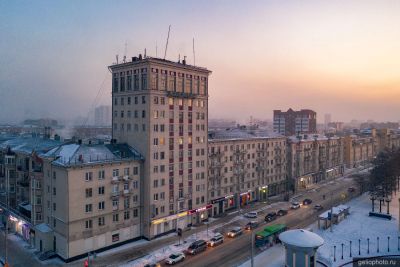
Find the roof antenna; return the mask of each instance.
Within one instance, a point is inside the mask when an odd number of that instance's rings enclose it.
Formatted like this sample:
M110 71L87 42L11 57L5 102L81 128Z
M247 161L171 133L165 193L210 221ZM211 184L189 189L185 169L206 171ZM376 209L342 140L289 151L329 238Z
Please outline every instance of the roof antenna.
M180 62L180 55L179 53L178 62L179 64Z
M123 58L123 63L127 62L126 61L127 47L127 40L125 43L124 55Z
M158 51L157 40L156 43L156 59L158 56Z
M144 50L144 58L146 58L146 47Z
M167 38L165 50L164 55L164 60L165 60L167 52L169 37L170 33L171 25L169 25L168 35Z
M193 40L193 53L194 67L196 65L195 62L195 46L194 37Z
M118 65L118 53L116 56L116 62Z

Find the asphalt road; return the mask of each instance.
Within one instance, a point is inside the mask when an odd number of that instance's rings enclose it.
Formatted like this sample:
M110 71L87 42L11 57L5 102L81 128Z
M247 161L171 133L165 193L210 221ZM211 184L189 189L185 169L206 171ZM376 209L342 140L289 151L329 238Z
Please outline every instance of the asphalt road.
M267 224L263 221L265 215L269 212L276 211L282 208L288 209L290 203L283 203L281 206L268 209L258 216L258 221L262 222L258 228L253 231L260 231L267 225L279 223L285 224L290 228L300 228L305 227L316 221L319 214L330 208L332 204L337 205L341 203L346 202L351 198L357 196L357 191L353 193L348 193L347 188L356 186L350 179L341 179L321 186L321 187L305 192L297 199L301 202L305 198L309 198L313 200L312 204L308 206L303 206L299 209L295 210L290 210L287 215L280 217L274 221ZM245 231L242 235L236 238L225 238L224 243L214 248L208 248L206 251L194 256L187 255L185 260L175 266L189 266L193 267L200 266L236 266L250 258L251 252L251 238L250 231ZM325 209L316 212L313 208L315 204L321 204ZM232 227L240 225L244 226L249 219L244 219L237 223L232 225ZM224 233L228 232L230 228L227 228L220 232ZM262 252L255 248L255 254ZM322 195L326 196L324 201Z

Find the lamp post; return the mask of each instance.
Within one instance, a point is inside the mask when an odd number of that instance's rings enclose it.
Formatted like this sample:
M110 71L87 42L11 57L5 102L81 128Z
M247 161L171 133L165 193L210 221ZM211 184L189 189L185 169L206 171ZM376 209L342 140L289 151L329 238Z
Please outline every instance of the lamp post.
M390 236L387 237L388 241L388 246L387 250L389 253L390 249Z
M377 237L377 251L379 254L379 237Z
M350 239L350 257L352 257L352 242Z
M360 244L361 240L360 239L358 240L359 246L359 253L358 253L360 256Z
M254 267L254 241L255 243L254 238L254 230L251 230L251 267Z
M367 254L369 254L369 238L367 238L367 245L368 243L367 250Z
M342 242L341 246L342 250L340 251L342 252L341 255L341 259L343 259L343 250L344 244Z
M336 245L334 245L334 262L336 262Z

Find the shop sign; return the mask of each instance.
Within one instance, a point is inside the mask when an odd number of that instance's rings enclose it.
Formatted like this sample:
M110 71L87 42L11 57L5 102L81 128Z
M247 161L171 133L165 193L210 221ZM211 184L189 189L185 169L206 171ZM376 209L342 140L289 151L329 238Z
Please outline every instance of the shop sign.
M173 215L158 219L152 221L152 224L158 224L172 220L182 217L186 216L187 214L186 210L185 212L183 212Z
M196 209L190 210L186 213L188 213L188 215L201 212L212 208L212 204L210 204L206 205L205 207L203 207Z

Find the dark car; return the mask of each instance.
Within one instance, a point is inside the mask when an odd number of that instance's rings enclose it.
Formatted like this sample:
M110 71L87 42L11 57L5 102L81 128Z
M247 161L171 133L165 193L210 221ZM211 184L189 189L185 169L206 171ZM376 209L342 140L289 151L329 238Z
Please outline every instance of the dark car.
M314 209L318 211L323 210L323 206L319 204L316 204L314 207Z
M279 216L283 216L287 214L289 212L287 210L283 209L279 210L278 209L277 215Z
M252 230L258 227L259 223L258 225L258 222L255 221L251 221L247 223L245 227L245 230Z
M355 188L354 187L350 187L349 189L348 187L348 192L351 192L349 193L354 192L355 192Z
M207 246L207 242L203 240L198 240L194 242L188 247L188 248L187 252L192 255L194 255L198 253L206 250Z
M310 205L312 202L312 200L310 199L304 199L303 201L303 205Z
M270 212L272 213L268 213L265 217L265 221L267 222L270 222L276 219L277 217L277 213L275 212Z

